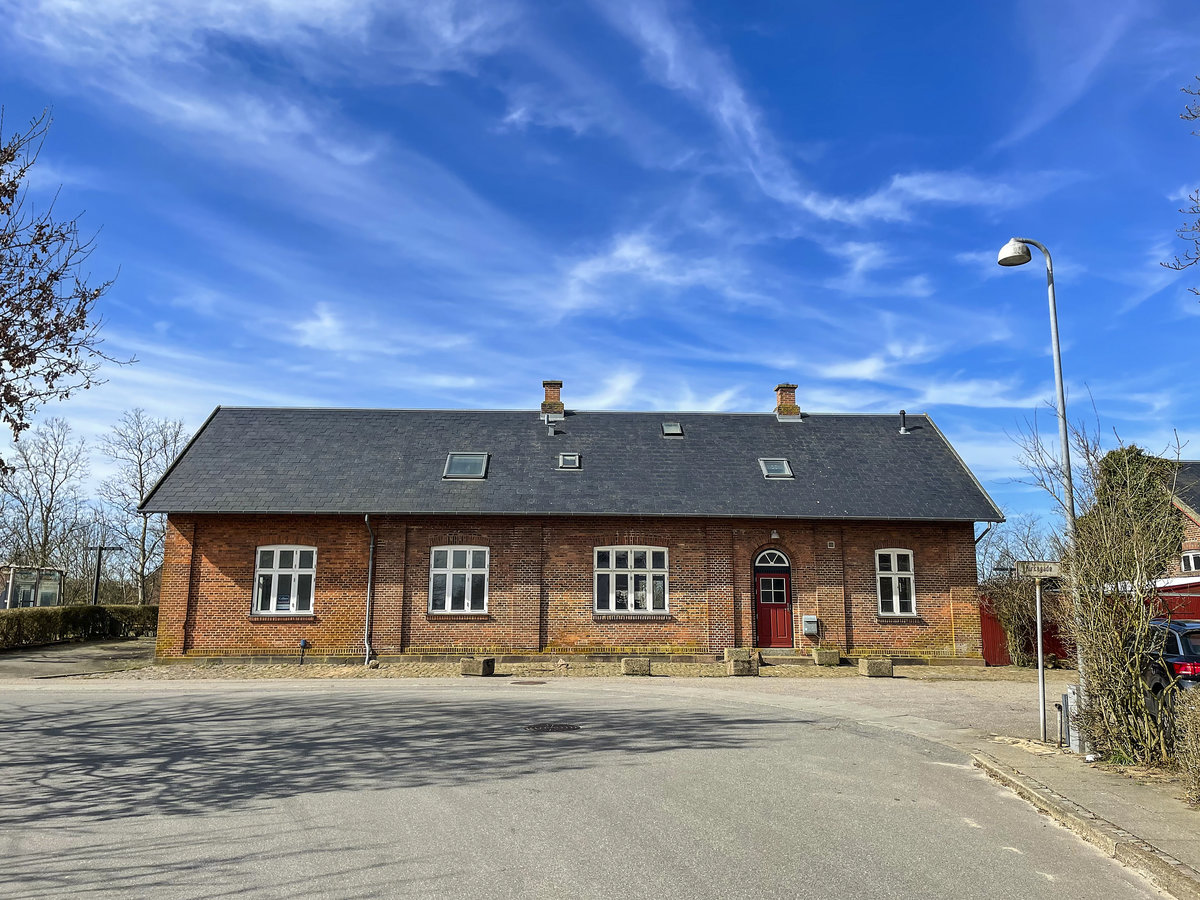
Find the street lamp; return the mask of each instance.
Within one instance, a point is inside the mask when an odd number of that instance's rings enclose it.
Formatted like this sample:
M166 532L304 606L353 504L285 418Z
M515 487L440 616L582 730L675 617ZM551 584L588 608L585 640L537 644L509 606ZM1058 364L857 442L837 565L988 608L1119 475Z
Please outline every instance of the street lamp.
M1034 239L1013 237L1000 249L997 260L1000 266L1011 267L1027 264L1033 258L1029 246L1037 247L1044 254L1046 261L1052 351L1056 385L1059 432L1063 459L1064 499L1067 519L1069 544L1073 548L1076 541L1076 521L1065 398L1061 362L1052 260L1048 248ZM1042 740L1046 740L1044 669L1042 635L1040 578L1037 584L1036 610L1038 637L1039 700ZM1081 696L1085 689L1082 655L1077 660L1080 678L1079 685Z
M1076 522L1067 421L1056 308L1054 280L1051 256L1046 247L1036 240L1014 237L1005 244L998 254L997 264L1007 267L1019 266L1032 261L1030 246L1036 247L1044 254L1046 261L1052 350L1056 385L1058 420L1064 471L1064 496L1067 519L1069 541L1074 545L1076 534Z

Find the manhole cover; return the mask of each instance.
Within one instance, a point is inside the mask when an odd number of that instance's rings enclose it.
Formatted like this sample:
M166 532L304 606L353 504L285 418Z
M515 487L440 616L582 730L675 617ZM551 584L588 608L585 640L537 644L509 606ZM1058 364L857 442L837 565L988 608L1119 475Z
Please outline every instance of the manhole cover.
M576 724L564 723L539 723L525 726L525 730L538 733L561 732L568 732L580 730L581 726Z
M511 684L518 685L539 685L546 684L546 681L532 680L521 680L517 681L512 681Z

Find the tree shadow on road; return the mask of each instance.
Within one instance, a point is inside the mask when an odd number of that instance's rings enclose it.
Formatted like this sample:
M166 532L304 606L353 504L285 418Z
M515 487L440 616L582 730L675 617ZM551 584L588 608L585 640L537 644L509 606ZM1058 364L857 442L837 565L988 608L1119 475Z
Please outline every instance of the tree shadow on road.
M3 786L0 828L84 825L152 814L175 816L218 813L277 799L324 792L457 785L604 766L641 764L648 756L679 750L729 750L765 741L772 719L667 708L620 709L580 707L563 700L431 694L418 700L411 695L278 693L263 697L248 693L231 694L185 693L133 699L76 695L82 709L68 710L60 703L33 702L0 710L0 782ZM580 730L566 733L530 733L525 725L547 722L579 724Z

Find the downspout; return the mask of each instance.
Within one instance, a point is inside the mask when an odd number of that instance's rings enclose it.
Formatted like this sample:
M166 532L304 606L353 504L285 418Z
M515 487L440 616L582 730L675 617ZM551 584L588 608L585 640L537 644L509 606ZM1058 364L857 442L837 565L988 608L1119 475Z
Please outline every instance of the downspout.
M364 628L364 665L369 665L373 653L371 645L371 629L373 596L374 588L373 579L374 559L376 543L376 534L371 527L369 514L364 514L364 521L370 537Z

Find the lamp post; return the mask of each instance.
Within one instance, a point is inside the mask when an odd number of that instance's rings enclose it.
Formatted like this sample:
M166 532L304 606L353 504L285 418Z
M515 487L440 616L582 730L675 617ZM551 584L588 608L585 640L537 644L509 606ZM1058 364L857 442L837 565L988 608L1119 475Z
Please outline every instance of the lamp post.
M1067 520L1069 541L1073 546L1076 536L1076 520L1071 469L1070 452L1056 308L1054 279L1051 255L1046 247L1036 240L1014 237L1003 246L998 255L998 264L1007 267L1019 266L1031 261L1030 245L1036 247L1044 254L1046 261L1052 351L1056 386L1059 433L1063 458L1064 498Z
M1051 254L1043 244L1033 239L1013 237L1000 249L997 260L999 265L1007 267L1019 266L1032 261L1030 246L1036 247L1043 253L1046 261L1051 341L1056 386L1058 421L1063 462L1064 504L1067 518L1069 547L1074 548L1076 541L1076 521L1070 451L1056 307L1054 278ZM1038 653L1039 677L1039 702L1042 720L1042 738L1045 742L1045 714L1044 673L1042 651L1040 578L1037 584ZM1080 695L1085 691L1082 656L1077 656Z

